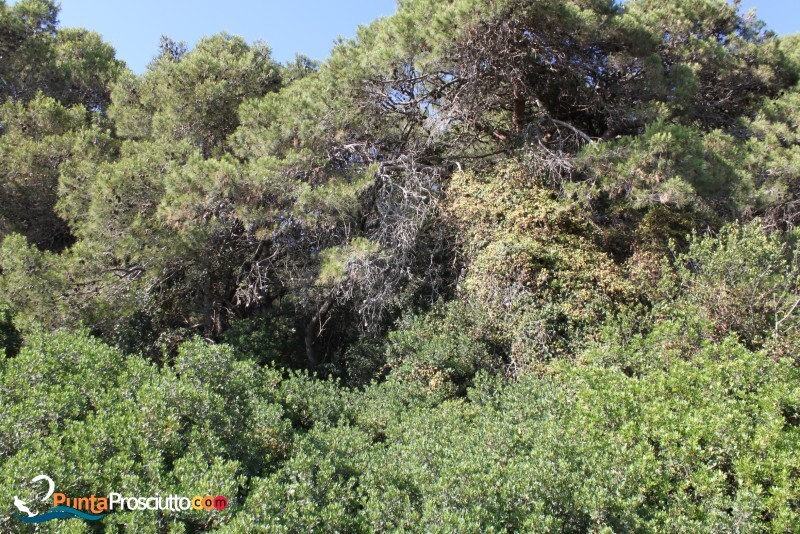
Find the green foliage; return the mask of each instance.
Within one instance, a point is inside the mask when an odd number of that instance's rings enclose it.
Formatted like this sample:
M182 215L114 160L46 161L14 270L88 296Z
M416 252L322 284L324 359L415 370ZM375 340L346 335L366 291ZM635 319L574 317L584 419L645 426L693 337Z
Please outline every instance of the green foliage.
M239 354L249 359L262 364L271 363L287 363L286 358L294 351L295 331L288 317L268 316L241 319L234 321L224 334L223 341L232 347Z
M230 349L197 341L182 345L173 367L160 369L138 357L127 357L84 334L33 335L18 357L4 361L0 378L0 401L10 408L0 415L0 434L2 438L0 486L4 491L21 492L19 474L47 472L59 485L59 491L77 495L115 491L141 495L174 493L227 495L234 504L228 512L213 515L193 512L177 517L150 517L135 512L116 514L107 518L110 525L134 521L152 521L163 526L169 521L181 522L194 528L211 528L228 521L247 476L255 476L283 457L289 445L288 424L279 405L271 401L275 385L280 379L277 372L257 369L250 361L237 361ZM4 510L3 517L10 517L10 510Z
M333 247L323 250L320 254L322 259L318 281L319 285L334 285L342 282L347 274L348 267L351 263L361 261L378 250L378 245L365 238L355 238L348 245Z
M759 201L756 205L763 217L765 226L782 230L792 229L800 222L800 199L797 192L800 188L797 179L800 162L800 138L797 133L797 106L800 95L795 87L776 98L765 102L754 119L745 122L753 137L747 141L747 156L744 163L747 170L753 175Z
M58 8L54 2L35 0L21 2L9 7L4 0L0 6L0 22L3 38L1 42L4 55L2 74L4 89L0 99L32 97L44 81L45 73L37 70L34 65L41 65L47 61L55 32ZM9 58L4 58L8 52Z
M3 63L0 67L0 77L4 80L0 92L0 103L13 99L24 101L32 100L39 91L56 99L66 106L81 104L88 110L105 109L109 102L110 85L122 70L123 63L116 59L114 49L102 40L99 34L81 29L57 30L58 4L49 0L22 0L9 7L4 0L0 5L0 49L3 55Z
M660 43L658 52L664 67L663 91L668 115L690 124L695 121L714 127L731 124L738 116L752 113L764 95L774 95L797 80L797 73L792 71L772 34L765 31L763 22L750 15L742 16L739 12L739 3L720 0L678 0L667 2L652 0L637 0L629 3L627 15L654 35Z
M12 232L21 233L41 249L60 250L72 241L71 230L56 211L60 184L58 178L67 165L94 165L106 159L114 151L114 143L109 133L94 123L98 117L89 116L82 107L66 108L53 99L39 94L31 102L8 101L0 107L0 122L2 129L0 140L0 171L4 178L0 186L0 239Z
M521 166L511 166L484 180L467 175L455 177L451 183L449 213L456 221L465 240L469 265L460 288L464 299L483 308L488 329L497 333L495 343L506 348L513 374L530 370L553 357L567 355L601 323L606 315L632 297L632 289L623 278L622 273L609 256L592 243L591 223L581 216L574 203L560 199L557 192L542 183L535 173Z
M15 325L24 331L34 328L40 322L47 327L60 327L62 321L75 320L75 315L78 310L72 310L67 302L57 300L54 296L67 294L69 285L67 275L62 268L61 259L53 253L42 251L28 244L24 237L18 234L13 234L5 238L0 247L0 266L3 274L0 278L0 290L8 301L8 305L14 317Z
M676 209L692 209L708 213L707 219L719 214L729 217L740 213L749 207L751 183L749 175L741 173L734 139L719 131L704 134L689 127L656 122L648 127L642 135L623 138L618 141L589 146L583 153L581 163L594 184L594 194L604 191L612 201L625 200L633 209L643 209L655 206L666 206Z
M415 531L525 529L583 531L589 529L672 530L727 529L733 525L791 531L799 525L792 471L798 468L796 411L800 408L800 376L791 361L749 351L732 339L663 351L682 330L665 324L637 343L603 341L576 362L559 364L545 377L530 376L505 385L480 373L464 400L442 402L441 397L410 389L405 380L393 380L353 393L332 382L301 375L284 378L271 369L259 370L227 348L196 341L183 345L172 367L160 369L136 357L127 357L83 334L34 335L17 358L4 360L0 366L0 400L11 409L0 414L1 489L31 500L18 478L46 471L68 495L114 491L136 493L223 494L238 500L224 513L119 513L104 519L107 524L178 525L203 530L326 528L359 531L401 528Z
M256 486L230 529L250 523L264 531L296 528L429 531L434 530L489 531L510 529L548 531L625 530L725 530L735 525L757 529L763 520L771 530L793 529L799 524L790 470L796 467L796 426L787 425L786 415L797 402L798 374L789 361L775 362L729 340L689 353L665 366L665 360L638 377L630 377L611 366L563 364L550 377L529 377L503 388L483 375L466 401L387 408L388 422L376 435L370 419L311 431L298 441L291 460ZM365 397L390 394L389 383L364 392ZM355 409L365 417L376 414L369 400ZM605 346L602 350L626 350L622 347Z
M796 340L800 314L800 273L797 251L789 247L778 234L767 235L759 227L757 220L745 226L725 226L715 238L693 238L687 252L677 258L678 280L684 292L687 305L696 308L701 315L714 323L717 336L736 332L747 345L759 347L770 339Z
M262 95L277 88L280 82L278 67L271 59L269 49L265 44L248 45L241 38L223 34L202 39L193 50L185 53L168 41L162 44L162 52L150 65L146 74L142 78L123 77L111 93L114 104L108 112L121 126L120 133L123 137L139 138L152 136L166 141L186 141L207 155L226 149L226 137L238 127L237 109L240 103L248 98Z
M503 354L497 354L499 347L493 347L498 334L491 331L491 324L483 310L455 301L445 306L438 306L426 314L406 319L396 330L390 333L387 348L387 357L392 379L420 382L432 392L446 397L464 393L477 373L484 370L496 373L503 371L504 361Z

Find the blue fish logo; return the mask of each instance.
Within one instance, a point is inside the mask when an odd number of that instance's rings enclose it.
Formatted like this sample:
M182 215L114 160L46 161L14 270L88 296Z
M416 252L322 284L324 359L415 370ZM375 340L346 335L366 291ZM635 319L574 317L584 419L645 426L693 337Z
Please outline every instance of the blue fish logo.
M56 519L71 519L76 518L83 519L87 521L95 521L103 518L105 514L92 515L68 506L57 506L52 508L43 514L39 515L35 512L32 512L25 501L21 500L18 496L14 496L14 506L21 512L28 515L26 516L17 515L16 518L27 523L40 523ZM55 485L52 479L46 475L39 475L32 480L32 482L45 481L48 483L48 491L41 501L46 502L53 493L55 489Z
M95 521L103 518L106 514L92 515L70 507L64 506L57 506L40 515L35 515L31 517L15 516L20 520L27 523L40 523L56 519L61 519L65 518L69 519L76 518L83 519L87 521Z

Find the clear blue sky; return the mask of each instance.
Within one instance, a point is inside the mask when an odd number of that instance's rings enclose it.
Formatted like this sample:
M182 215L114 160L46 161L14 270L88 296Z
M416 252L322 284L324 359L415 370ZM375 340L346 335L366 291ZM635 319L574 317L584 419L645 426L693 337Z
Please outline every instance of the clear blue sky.
M177 41L185 41L191 48L201 37L223 31L244 37L248 42L263 40L269 44L276 59L282 62L293 59L296 53L303 53L315 59L325 59L338 36L353 37L359 25L366 24L379 17L392 14L395 10L395 0L159 0L61 0L60 25L64 27L84 27L98 32L117 49L117 57L125 61L132 70L141 73L156 53L161 35L167 35Z
M206 0L61 0L60 24L65 27L84 27L98 32L116 48L118 57L122 59L136 72L143 72L148 62L156 54L160 36L167 35L177 41L184 41L192 47L200 37L223 31L242 36L248 41L265 40L272 48L274 57L281 62L293 59L296 53L303 53L315 59L325 59L338 36L352 37L359 25L368 23L378 17L389 15L395 10L395 0L229 0L222 2ZM766 21L770 28L781 34L800 32L800 0L742 0L743 9L756 7L759 18Z
M800 0L743 0L741 5L744 12L754 7L759 18L765 21L770 29L780 34L787 34L800 33Z

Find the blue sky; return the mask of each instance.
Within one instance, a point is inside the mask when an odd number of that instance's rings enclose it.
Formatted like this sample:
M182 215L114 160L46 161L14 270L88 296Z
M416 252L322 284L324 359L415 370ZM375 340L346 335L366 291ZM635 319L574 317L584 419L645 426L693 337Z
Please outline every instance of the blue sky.
M785 34L800 33L800 0L742 0L742 9L746 11L755 7L758 17L766 22L769 28L780 34Z
M293 59L296 53L303 53L315 59L325 59L338 36L352 37L359 25L366 24L379 17L393 14L396 0L228 0L224 1L202 0L61 0L60 25L64 27L84 27L98 32L117 49L117 56L125 61L132 70L141 73L157 51L160 36L167 35L177 41L184 41L192 47L201 37L223 31L244 37L248 42L263 40L269 44L276 59L282 62Z
M148 62L156 54L160 36L167 35L176 40L187 42L191 47L200 37L223 31L242 36L248 41L265 40L272 48L274 57L281 62L293 59L296 53L303 53L315 59L325 59L338 36L352 37L359 25L368 23L378 17L389 15L395 10L395 0L228 0L224 2L205 0L137 0L124 2L111 0L61 0L60 24L65 27L85 27L98 32L116 48L118 57L122 59L136 72L143 72ZM742 0L744 10L756 6L759 17L778 33L800 33L800 0Z

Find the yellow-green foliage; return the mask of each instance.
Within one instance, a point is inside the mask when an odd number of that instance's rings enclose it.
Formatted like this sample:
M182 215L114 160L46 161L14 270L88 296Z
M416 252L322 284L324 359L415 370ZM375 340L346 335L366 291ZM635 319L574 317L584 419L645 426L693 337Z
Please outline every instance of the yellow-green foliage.
M633 291L626 281L620 268L592 240L593 230L588 220L580 214L576 204L561 200L556 191L543 185L532 171L519 165L511 165L484 179L467 173L455 176L448 191L447 214L456 221L465 240L467 271L460 287L463 298L485 308L489 320L511 350L516 363L525 367L538 359L567 354L573 347L571 338L578 332L586 336L618 305L631 298Z
M321 260L320 272L316 283L323 286L332 286L343 281L348 272L348 269L365 260L371 255L375 253L380 249L378 244L365 238L358 237L351 240L347 245L331 247L320 252Z
M477 176L469 172L456 174L449 183L446 212L458 223L469 246L480 246L502 232L522 234L535 233L544 237L563 232L589 234L589 223L584 220L577 206L561 202L556 191L546 187L541 178L521 164L511 164L497 169L489 176Z
M340 177L331 177L330 181L317 187L311 187L305 183L295 203L294 210L299 216L304 216L308 223L331 227L342 221L355 222L360 210L359 199L360 195L373 184L373 168L351 180Z

